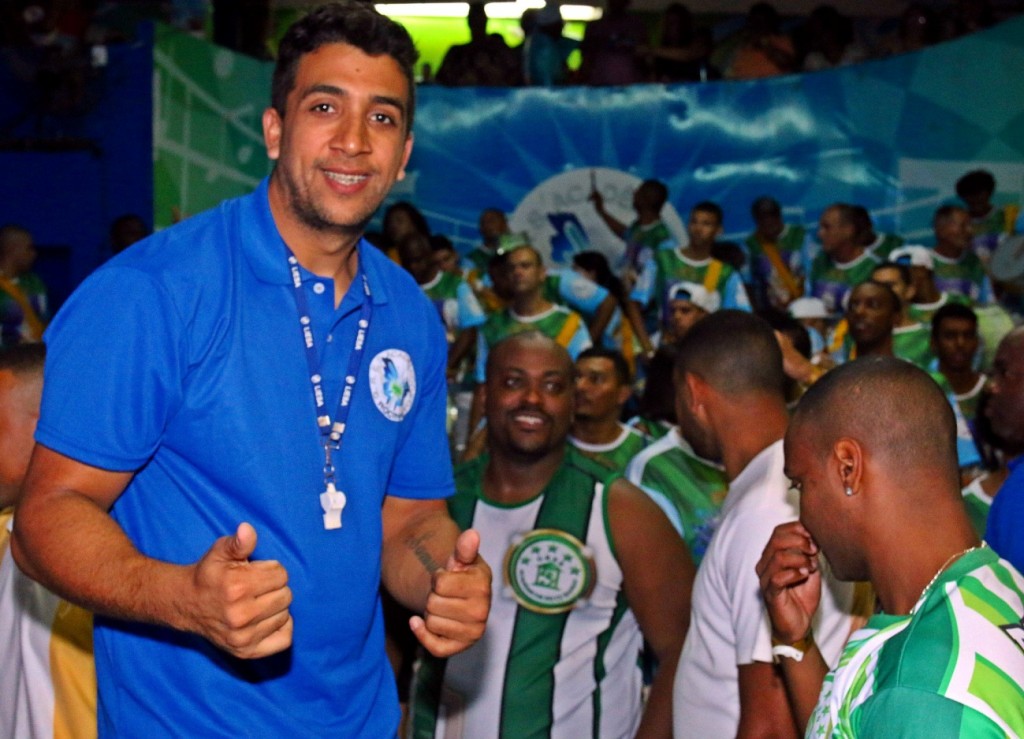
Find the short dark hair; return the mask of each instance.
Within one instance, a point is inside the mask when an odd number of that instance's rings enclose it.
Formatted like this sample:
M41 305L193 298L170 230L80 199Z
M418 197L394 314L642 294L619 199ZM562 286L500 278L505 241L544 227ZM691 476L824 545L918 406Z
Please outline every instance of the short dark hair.
M959 303L948 303L937 310L933 316L931 322L931 337L936 340L943 321L956 319L970 321L976 328L978 323L977 315L969 306Z
M996 187L996 182L994 177L990 172L980 169L968 172L957 180L955 188L958 196L965 199L972 195L986 192L990 194L994 192Z
M716 203L707 200L696 203L692 208L690 212L704 212L713 214L720 225L723 223L724 217L722 208Z
M855 225L859 234L862 235L868 233L874 229L874 223L869 211L865 206L858 204L850 204L852 221Z
M355 47L371 56L387 55L397 62L408 83L408 109L406 119L406 132L412 131L415 103L415 85L413 68L419 56L408 33L403 27L377 11L371 3L358 0L344 0L327 4L315 9L293 24L287 31L281 41L272 80L271 104L281 117L285 116L287 98L294 86L298 66L301 58L327 44L344 43Z
M722 310L703 318L679 342L675 365L676 375L694 374L721 392L736 395L754 393L763 393L783 397L785 381L781 351L772 327L764 319L744 311L734 310Z
M861 227L859 221L864 215L858 215L858 206L852 205L848 203L836 202L828 206L824 211L832 210L836 211L842 221L847 224L855 227L858 231ZM861 208L866 214L866 209ZM870 222L870 217L868 214L868 219Z
M0 370L8 370L18 375L42 373L46 352L46 345L40 342L18 344L10 346L0 347Z
M430 229L426 219L422 212L411 203L407 201L397 201L388 206L385 210L382 220L382 230L387 234L387 224L394 213L402 212L408 215L416 231L426 236L430 236Z
M763 215L770 215L781 216L782 212L781 207L778 201L770 196L765 195L759 197L752 202L751 209L751 215L755 219Z
M802 397L791 420L789 433L805 425L813 430L813 440L819 450L829 449L840 436L849 436L874 442L874 452L886 455L886 463L917 476L921 465L931 466L959 492L956 445L956 421L949 401L940 387L926 372L906 361L890 356L870 356L856 359L826 373Z
M11 240L19 236L24 237L31 237L32 235L28 229L20 225L14 224L7 224L0 227L0 256L5 253Z
M429 238L430 245L433 252L446 251L456 251L453 242L446 236L442 234L432 234Z
M664 206L668 199L669 193L668 188L663 181L655 179L649 179L642 182L638 189L643 189L647 191L654 197L656 206L659 210Z
M614 368L616 377L620 385L628 385L631 381L631 372L627 363L622 353L617 350L599 346L591 346L577 355L576 364L585 359L605 359L611 362Z

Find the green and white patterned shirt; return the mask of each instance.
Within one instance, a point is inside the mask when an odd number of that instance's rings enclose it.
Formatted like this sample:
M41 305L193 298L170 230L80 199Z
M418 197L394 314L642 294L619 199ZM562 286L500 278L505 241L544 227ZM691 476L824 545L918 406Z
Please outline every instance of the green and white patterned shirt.
M705 554L717 521L717 517L728 491L728 485L723 467L698 456L674 427L667 435L647 447L630 462L626 474L627 479L642 489L660 506L686 543L695 563L699 564Z
M582 455L594 460L611 470L623 473L630 461L646 447L651 440L638 430L629 426L620 423L620 434L614 441L607 444L590 444L570 435L569 441Z
M964 554L926 590L909 615L878 614L850 638L836 669L828 674L805 736L810 737L925 737L929 739L1024 736L1024 577L987 547Z

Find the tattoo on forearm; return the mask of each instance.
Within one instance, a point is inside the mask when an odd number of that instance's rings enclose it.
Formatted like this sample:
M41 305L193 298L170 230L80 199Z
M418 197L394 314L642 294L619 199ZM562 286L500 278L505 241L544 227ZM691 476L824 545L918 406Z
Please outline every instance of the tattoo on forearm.
M407 546L411 549L414 555L424 567L428 573L432 573L442 568L442 565L437 562L425 545L434 535L429 532L424 532L417 535L409 537L406 541Z

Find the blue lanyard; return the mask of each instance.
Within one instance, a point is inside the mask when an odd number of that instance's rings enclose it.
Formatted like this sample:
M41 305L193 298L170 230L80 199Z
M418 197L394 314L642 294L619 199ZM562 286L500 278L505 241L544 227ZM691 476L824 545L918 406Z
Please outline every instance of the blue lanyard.
M309 371L309 376L316 407L316 421L321 436L324 453L324 485L333 488L335 471L332 461L332 453L340 450L347 423L354 388L360 369L372 314L371 290L365 273L361 273L363 290L365 295L360 314L353 350L351 354L335 419L332 423L326 404L319 358L316 351L307 296L303 290L299 262L291 251L286 247L293 286L293 293L297 308Z

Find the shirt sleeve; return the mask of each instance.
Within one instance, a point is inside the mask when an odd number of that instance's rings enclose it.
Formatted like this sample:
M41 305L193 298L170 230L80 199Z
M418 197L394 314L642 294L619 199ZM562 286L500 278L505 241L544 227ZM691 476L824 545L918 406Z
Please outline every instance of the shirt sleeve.
M770 624L762 599L759 580L755 568L775 526L784 521L777 516L765 516L761 510L754 510L734 520L733 545L729 553L727 581L733 630L735 637L735 663L740 666L757 662L772 662L770 635Z
M460 330L479 326L486 322L487 317L471 288L466 282L462 280L457 287L458 313L458 322Z
M593 315L608 295L608 291L588 278L572 270L559 270L558 275L558 292L565 304L577 311L586 315Z
M574 361L582 351L586 350L592 346L592 340L585 324L581 318L575 333L572 338L567 348L568 352Z
M723 291L723 308L727 308L743 310L748 312L752 310L749 299L746 289L738 272L733 272L727 279Z
M182 401L184 376L187 370L187 344L177 310L164 286L135 268L105 268L94 274L70 298L45 334L48 351L44 372L44 391L36 441L72 459L107 470L132 471L143 465L158 447L165 427Z
M658 268L656 259L650 258L644 261L642 265L635 284L630 294L630 299L645 307L654 296Z
M1021 535L1020 522L1024 520L1024 483L1023 470L1017 467L994 498L988 516L985 540L999 556L1007 560L1019 570L1024 572L1024 536Z
M417 381L418 407L410 419L413 425L404 435L396 452L386 494L404 498L428 499L449 496L455 492L448 438L446 432L447 402L446 360L447 348L442 326L438 321L427 321L428 336L425 369Z
M486 378L486 365L489 348L483 331L478 331L477 340L477 346L475 372L475 378L477 383L484 383Z

